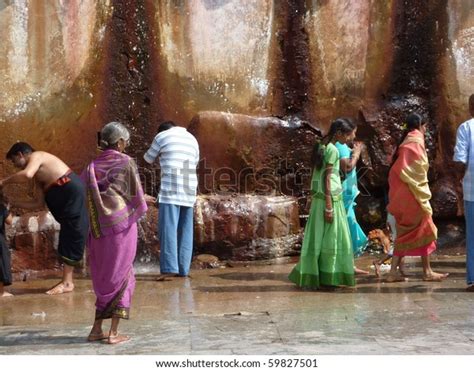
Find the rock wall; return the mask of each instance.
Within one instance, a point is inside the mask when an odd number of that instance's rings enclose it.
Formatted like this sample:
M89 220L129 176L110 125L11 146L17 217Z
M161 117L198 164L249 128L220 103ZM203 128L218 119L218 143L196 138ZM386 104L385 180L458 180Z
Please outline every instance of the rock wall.
M274 42L276 31L274 19L277 5L271 0L262 0L236 1L232 0L216 1L211 0L178 2L171 0L156 2L151 11L154 15L152 19L152 26L155 39L156 77L155 81L159 95L157 100L163 115L187 124L197 111L206 110L240 112L259 115L270 111L273 99L273 83L275 79L275 67L278 63Z
M433 202L436 218L452 219L461 214L460 186L455 183L451 160L456 130L459 124L468 118L467 99L472 92L474 73L474 0L389 1L311 0L166 0L160 1L138 0L0 0L0 71L4 77L0 82L0 152L4 153L17 140L29 141L35 147L56 153L77 171L96 155L96 131L109 120L121 120L132 129L132 145L129 152L138 158L147 192L153 193L157 184L157 170L145 167L141 159L162 120L171 119L191 129L198 137L208 165L213 173L224 167L239 170L251 168L253 181L247 188L229 187L223 179L202 187L202 192L209 195L227 193L267 196L284 195L297 198L300 214L305 214L305 185L287 187L288 180L302 175L298 170L306 166L312 142L318 131L326 133L332 119L338 116L351 116L359 122L359 136L368 144L360 166L363 195L359 200L361 217L369 226L382 223L388 165L401 131L401 124L408 111L418 110L429 120L428 148L431 164L430 179L434 195ZM13 171L4 160L0 160L0 177ZM272 182L270 187L258 187L261 174ZM25 188L12 187L6 191L12 194L25 193ZM273 173L273 178L262 172L264 168ZM284 168L280 159L289 158Z
M13 224L7 228L7 235L9 243L15 253L12 256L12 273L16 279L25 279L29 275L33 275L37 272L42 271L49 271L59 268L59 263L57 257L57 249L60 227L49 212L27 213L19 217L14 217Z
M238 195L228 196L208 195L199 198L196 205L195 218L195 243L197 252L210 252L224 259L239 260L247 260L268 259L297 254L301 244L302 233L300 227L298 204L295 198L286 196L270 197L266 196Z
M306 123L298 120L292 121L283 120L273 117L260 117L211 111L203 111L194 117L188 129L197 139L200 145L199 184L199 192L205 194L231 194L235 193L268 195L283 194L300 198L306 198L311 172L309 165L313 144L320 133Z
M195 253L203 252L215 254L222 259L239 261L277 258L297 254L302 240L298 203L296 197L284 196L231 195L227 196L212 194L198 197L195 208L194 219ZM12 262L13 272L17 279L25 275L33 275L40 271L50 271L58 268L57 250L60 227L49 212L40 212L24 214L20 217L15 217L12 226L7 227L7 239L14 252ZM156 236L158 213L157 207L150 207L145 218L139 221L139 246L136 263L139 272L155 271L159 261L159 242ZM84 256L83 266L87 266L87 250Z
M85 161L93 156L96 140L95 133L102 123L100 111L103 82L103 76L107 74L104 68L102 51L107 37L107 23L112 13L110 1L79 0L59 1L45 1L23 0L7 1L1 0L0 5L0 72L3 77L0 82L0 148L2 155L1 161L4 165L3 155L12 144L19 140L31 142L35 147L53 152L66 159L71 166L76 169L82 168Z

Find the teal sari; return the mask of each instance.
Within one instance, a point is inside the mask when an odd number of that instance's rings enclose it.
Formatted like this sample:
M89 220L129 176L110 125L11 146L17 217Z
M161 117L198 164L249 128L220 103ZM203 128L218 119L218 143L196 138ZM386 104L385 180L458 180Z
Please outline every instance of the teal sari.
M362 255L367 245L367 237L358 223L355 214L355 208L357 204L355 201L360 192L357 185L357 172L355 167L353 170L346 174L345 179L342 184L343 190L343 200L350 232L353 252L355 257ZM351 158L351 150L347 145L336 142L336 146L339 153L340 159Z

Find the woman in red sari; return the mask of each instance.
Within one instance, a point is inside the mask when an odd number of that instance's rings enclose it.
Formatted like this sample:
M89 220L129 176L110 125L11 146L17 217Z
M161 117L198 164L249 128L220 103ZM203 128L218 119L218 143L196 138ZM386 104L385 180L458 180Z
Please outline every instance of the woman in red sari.
M389 173L389 204L386 210L393 215L396 221L397 237L395 241L394 254L391 270L388 281L402 281L406 279L398 273L397 269L400 257L409 256L420 256L423 264L423 281L440 281L449 275L434 272L430 265L429 255L436 250L437 229L432 219L432 209L429 201L431 197L427 176L429 165L425 145L424 136L426 132L426 125L419 114L413 113L407 117L407 127L400 144L395 153L395 157Z

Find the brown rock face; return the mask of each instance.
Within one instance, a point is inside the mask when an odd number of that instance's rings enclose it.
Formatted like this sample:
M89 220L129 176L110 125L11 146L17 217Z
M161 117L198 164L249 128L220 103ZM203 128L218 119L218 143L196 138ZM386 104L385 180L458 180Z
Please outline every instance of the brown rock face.
M58 260L57 252L55 244L55 240L56 234L54 230L41 232L17 234L12 242L13 253L12 262L12 273L28 273L32 271L40 271L56 269L60 267Z
M188 130L195 135L200 144L201 156L201 162L199 168L199 192L206 194L213 193L228 194L237 193L250 194L275 195L284 194L300 198L308 190L311 170L308 166L313 146L317 137L317 132L308 125L299 121L288 121L270 117L261 118L235 114L228 114L220 112L202 112L192 120Z
M43 271L58 269L60 265L58 261L57 248L58 240L59 226L50 213L43 212L33 213L25 214L20 217L15 217L12 226L7 229L7 235L10 246L13 250L12 259L12 271L17 277L32 274Z
M427 140L435 217L449 219L461 214L461 192L451 160L457 126L468 118L467 97L472 94L474 57L473 49L474 3L469 0L395 1L218 0L175 1L121 0L0 1L0 73L0 155L18 140L29 141L34 147L56 153L75 170L81 170L95 154L97 130L107 121L118 120L128 125L132 133L132 144L128 151L143 166L142 155L152 141L160 121L171 119L191 129L199 139L203 160L199 172L201 193L216 198L212 208L217 209L217 201L236 193L241 197L256 197L258 213L264 215L258 196L285 195L296 198L303 215L310 170L308 166L312 146L317 134L310 126L326 133L333 118L350 115L359 122L359 137L368 145L359 167L363 196L359 198L359 218L368 228L383 224L387 174L393 152L401 135L401 124L410 111L422 112L429 124ZM247 258L271 256L270 249L250 248L258 240L279 241L283 236L261 237L243 222L241 237L206 239L206 246L221 246L225 256ZM156 216L152 213L144 224L138 259L156 263L158 246L152 237L152 222ZM141 166L141 173L147 193L155 193L157 170ZM9 195L25 195L27 188L14 186L6 189ZM0 160L0 177L14 170L4 160ZM222 230L229 230L230 216L219 221ZM202 223L208 226L215 216L207 213ZM31 237L30 246L38 245L39 237ZM279 242L271 250L281 252ZM229 209L239 214L236 204Z
M445 178L435 182L431 189L433 196L431 203L433 208L433 212L436 217L440 219L447 219L452 218L456 215L458 207L459 200L458 195L455 190L453 186L454 181L449 181Z
M402 126L406 118L408 112L418 112L429 120L429 112L427 108L427 101L416 96L394 96L391 100L380 104L369 106L362 106L359 112L359 117L362 122L359 126L358 133L360 137L365 139L366 147L366 151L363 155L358 168L360 182L371 193L380 191L387 187L388 174L394 152L399 144L403 131ZM430 161L433 161L435 154L435 139L431 133L436 127L434 122L428 120L431 131L426 136L426 146ZM430 177L432 180L435 175L432 168Z
M226 196L210 195L200 197L196 205L195 218L195 244L196 252L206 252L217 256L222 259L245 260L268 259L295 254L300 245L301 234L297 202L295 198L285 196L275 197L242 195Z
M96 145L95 131L103 123L98 118L102 87L102 77L105 73L102 69L102 50L107 32L107 23L111 10L109 1L80 0L60 1L29 1L0 2L0 36L2 40L0 44L0 72L3 77L0 82L0 150L2 163L7 149L18 140L27 141L35 148L50 151L60 156L75 170L81 169L86 161L93 156ZM1 167L0 176L4 176L6 169Z
M227 196L219 195L203 195L198 197L194 213L194 255L202 257L195 262L196 268L211 264L219 264L212 259L207 259L209 254L225 260L249 260L268 259L297 254L301 245L302 232L299 219L298 203L296 198L287 196L274 196L240 195L235 194ZM146 220L142 220L139 241L139 248L136 261L139 271L146 271L159 262L159 241L155 240L158 218L158 212L156 207L150 207Z
M207 110L225 111L248 114L267 114L272 111L276 78L279 61L278 50L275 46L275 38L278 32L275 28L275 16L278 12L278 2L270 0L260 0L238 1L234 0L216 1L211 0L178 2L170 0L155 2L148 2L149 14L154 16L150 21L150 27L153 35L154 81L154 103L160 106L161 116L179 121L185 126L198 111Z
M395 2L371 2L342 0L340 1L321 1L305 2L304 17L304 28L308 36L308 61L310 66L308 96L304 112L319 126L327 130L332 120L338 116L354 116L361 104L374 101L379 101L389 85L390 79L390 69L394 55L393 40L396 36L394 25Z

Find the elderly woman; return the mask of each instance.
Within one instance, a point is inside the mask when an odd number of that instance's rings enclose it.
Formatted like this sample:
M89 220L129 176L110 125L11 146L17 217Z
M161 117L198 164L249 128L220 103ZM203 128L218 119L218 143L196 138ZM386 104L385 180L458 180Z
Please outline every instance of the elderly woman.
M133 266L137 245L137 222L147 211L146 199L141 186L136 165L132 158L123 153L129 142L130 135L125 126L117 122L111 122L104 126L100 133L102 153L88 165L82 176L87 188L87 198L90 223L90 230L87 244L89 264L94 291L97 297L95 320L91 331L88 337L88 341L106 340L110 344L116 344L129 340L128 336L118 334L118 326L120 319L128 319L131 300L134 291L135 281ZM110 332L105 335L102 329L102 321L111 317L111 325Z

